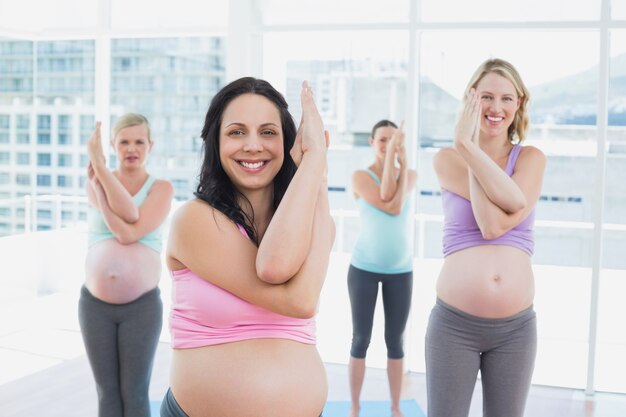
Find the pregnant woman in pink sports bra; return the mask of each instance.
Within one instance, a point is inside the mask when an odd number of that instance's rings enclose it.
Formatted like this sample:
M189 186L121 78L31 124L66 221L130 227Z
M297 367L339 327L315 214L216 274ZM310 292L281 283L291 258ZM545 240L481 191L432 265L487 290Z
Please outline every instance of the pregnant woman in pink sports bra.
M482 381L484 415L498 417L522 417L533 371L536 348L536 320L533 308L534 282L531 260L534 244L533 232L534 208L539 197L546 159L538 148L520 145L528 129L527 107L529 94L518 73L510 63L499 59L485 61L478 69L467 86L464 107L456 129L454 147L440 150L433 161L442 190L444 221L443 240L444 262L437 284L437 302L431 313L426 338L426 367L429 417L467 417L479 369Z
M310 89L305 82L301 93L303 120L297 132L284 99L267 81L244 77L227 85L212 100L203 127L204 155L196 197L178 210L172 221L166 258L173 280L170 325L173 349L170 388L161 407L161 416L222 417L319 417L326 401L327 383L324 367L316 348L315 315L334 237L334 227L329 210L326 175L327 138Z

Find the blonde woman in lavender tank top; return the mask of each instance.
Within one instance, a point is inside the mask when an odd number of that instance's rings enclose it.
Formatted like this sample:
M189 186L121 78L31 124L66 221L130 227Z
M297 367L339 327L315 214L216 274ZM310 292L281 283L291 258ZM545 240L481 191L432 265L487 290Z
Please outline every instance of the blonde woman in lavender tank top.
M196 197L178 209L172 221L166 258L173 279L170 327L174 346L169 390L161 407L161 416L222 417L318 417L324 406L328 390L325 370L315 345L315 316L334 237L334 226L329 209L326 175L327 169L326 155L328 139L308 85L304 83L301 94L303 117L298 132L290 115L284 97L265 81L247 77L233 81L218 92L211 102L202 132L204 151Z
M454 146L438 152L433 163L442 189L444 217L444 263L437 282L437 302L431 314L426 337L426 362L429 417L467 417L477 374L480 369L483 389L483 408L485 416L505 417L522 417L533 371L536 348L536 320L533 308L534 282L532 267L534 207L539 199L546 158L538 148L520 145L528 129L527 109L529 93L516 69L504 60L490 59L479 67L467 86L464 104L455 132Z

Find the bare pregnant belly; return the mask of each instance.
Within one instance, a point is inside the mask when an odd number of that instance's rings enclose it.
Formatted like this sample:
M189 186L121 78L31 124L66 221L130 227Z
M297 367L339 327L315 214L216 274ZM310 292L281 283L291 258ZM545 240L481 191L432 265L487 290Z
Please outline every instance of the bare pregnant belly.
M174 349L172 361L171 386L175 399L190 417L319 417L327 398L327 381L324 367L315 346L283 339L255 339L193 349Z
M524 252L513 247L501 245L482 245L461 250L447 256L444 262L437 284L437 296L446 303L472 315L488 318L502 318L509 317L529 307L533 303L534 293L534 279L529 255Z
M86 276L85 285L92 295L108 303L119 304L130 302L157 286L161 275L161 258L159 253L138 242L128 245L123 245L114 239L107 239L92 245L88 250L85 265Z

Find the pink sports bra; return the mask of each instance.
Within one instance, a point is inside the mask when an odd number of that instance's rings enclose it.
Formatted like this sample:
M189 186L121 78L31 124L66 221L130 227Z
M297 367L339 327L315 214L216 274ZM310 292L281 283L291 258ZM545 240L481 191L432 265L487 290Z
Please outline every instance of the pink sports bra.
M173 348L193 348L260 338L274 338L287 339L307 344L316 344L316 325L315 318L307 319L292 318L275 313L250 303L219 287L202 278L186 267L184 270L170 271L172 279L172 303L170 317L170 331ZM243 234L247 236L243 228L239 227Z

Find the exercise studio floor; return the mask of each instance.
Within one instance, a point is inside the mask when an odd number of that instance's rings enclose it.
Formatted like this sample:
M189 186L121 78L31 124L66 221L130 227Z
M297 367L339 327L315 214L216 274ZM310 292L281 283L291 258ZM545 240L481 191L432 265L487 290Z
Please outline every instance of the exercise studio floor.
M56 417L81 417L97 415L95 388L91 378L90 370L85 356L80 356L44 370L10 382L0 385L0 401L3 417L31 417L35 416ZM587 399L582 392L574 390L532 386L526 416L539 417L621 417L626 416L626 396L597 393L593 399ZM161 342L157 352L150 393L151 400L160 400L167 387L170 350L167 344ZM349 401L346 365L327 364L329 383L329 401ZM385 371L380 369L368 369L362 396L363 401L388 400L387 384ZM415 400L424 411L426 402L425 379L423 374L409 373L406 377L403 398ZM470 416L481 417L480 386L477 385Z
M0 317L7 319L0 322L0 400L2 417L88 417L97 415L97 407L95 387L75 319L75 304L60 295L41 299L24 301L21 306L32 313L28 318L20 317L0 303ZM600 393L588 398L579 390L532 386L526 412L526 417L626 417L626 395ZM150 390L150 400L160 401L167 388L171 353L168 343L160 343L157 352ZM368 368L362 394L362 401L389 401L389 396L385 369ZM329 381L329 401L349 401L347 366L328 363L326 367ZM426 410L426 391L424 374L408 373L405 379L403 399L416 401L422 410ZM481 417L480 384L477 384L470 414L471 417ZM407 402L411 409L415 409L414 402Z

